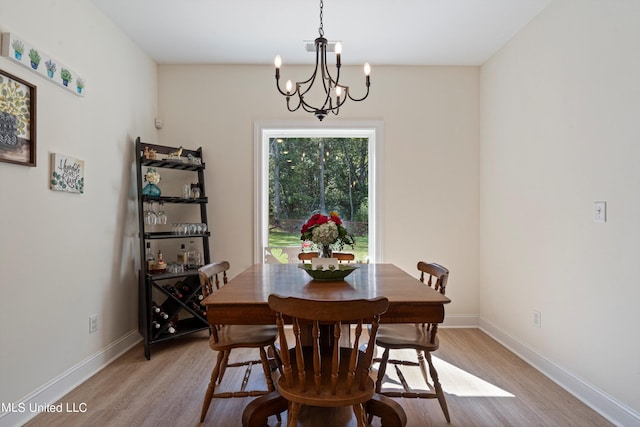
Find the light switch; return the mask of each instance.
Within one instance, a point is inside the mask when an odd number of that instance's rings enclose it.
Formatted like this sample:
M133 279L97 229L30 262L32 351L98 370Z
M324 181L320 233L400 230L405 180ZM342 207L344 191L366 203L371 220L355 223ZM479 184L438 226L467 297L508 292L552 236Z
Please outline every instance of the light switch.
M602 201L597 201L593 203L593 222L602 222L602 223L606 222L606 202Z

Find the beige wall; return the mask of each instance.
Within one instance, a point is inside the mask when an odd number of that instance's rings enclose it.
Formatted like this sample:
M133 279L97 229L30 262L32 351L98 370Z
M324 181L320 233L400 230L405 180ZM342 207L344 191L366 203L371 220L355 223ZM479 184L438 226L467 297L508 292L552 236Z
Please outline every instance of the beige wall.
M372 93L365 102L346 104L339 116L325 118L324 126L343 120L381 120L384 124L383 186L384 190L383 227L385 259L414 274L418 260L437 261L451 269L450 295L454 302L447 309L448 322L459 316L475 321L478 310L478 164L479 106L478 95L478 67L376 67L372 73ZM165 126L159 133L160 143L203 147L207 166L207 182L212 239L212 257L228 259L235 275L253 262L254 174L254 121L317 121L311 114L299 112L288 113L284 98L276 92L272 66L207 66L160 65L159 70L159 106ZM363 85L359 66L347 70L344 77L356 95ZM301 78L310 71L311 66L283 68L282 78Z
M68 369L90 366L108 353L115 343L128 336L137 341L137 294L134 258L137 254L135 188L132 183L133 139L139 135L155 138L153 123L157 101L157 66L88 2L72 0L43 1L3 0L0 4L0 32L13 32L83 75L87 82L85 98L78 97L6 58L0 58L0 68L37 85L37 168L0 163L0 288L2 292L0 303L0 403L17 402L34 392L42 392L36 403L53 403L56 391L48 395L49 382L61 382L68 388L81 379L69 374ZM85 160L85 193L81 195L49 190L49 155L53 151ZM99 331L88 334L89 317L92 313L99 315ZM20 424L14 417L20 414L1 414L0 423Z
M629 1L556 1L481 69L480 235L480 260L481 270L480 313L482 320L562 369L568 381L575 377L597 392L604 392L635 412L626 425L638 425L640 418L640 359L638 261L640 257L639 143L640 91L640 3ZM592 222L592 202L607 201L607 223ZM542 313L542 328L532 327L532 312L535 308Z

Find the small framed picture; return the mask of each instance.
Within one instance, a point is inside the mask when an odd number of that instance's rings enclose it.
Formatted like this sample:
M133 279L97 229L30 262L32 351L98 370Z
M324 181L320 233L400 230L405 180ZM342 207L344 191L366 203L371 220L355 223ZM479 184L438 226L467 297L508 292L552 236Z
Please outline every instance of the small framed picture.
M36 163L36 107L37 97L36 86L25 81L0 69L0 161L35 167Z
M56 153L51 153L51 166L50 187L52 190L76 193L84 193L84 161L64 155Z

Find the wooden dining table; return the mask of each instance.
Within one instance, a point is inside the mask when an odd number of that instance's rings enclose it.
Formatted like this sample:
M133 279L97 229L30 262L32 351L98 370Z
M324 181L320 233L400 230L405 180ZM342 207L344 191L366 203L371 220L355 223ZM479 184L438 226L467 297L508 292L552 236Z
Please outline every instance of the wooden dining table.
M342 300L367 299L383 296L389 300L388 311L381 316L380 323L443 323L445 314L444 305L449 303L450 299L422 283L416 278L394 265L384 264L354 264L357 268L342 281L315 281L297 264L254 264L233 278L227 284L204 299L203 303L207 308L207 318L211 325L228 324L261 325L276 323L275 313L268 307L268 298L271 293L308 299L325 300ZM257 398L248 404L243 413L243 426L267 426L267 417L287 410L287 403L276 391ZM394 400L376 394L367 405L367 411L381 418L382 426L399 427L406 418L402 409Z

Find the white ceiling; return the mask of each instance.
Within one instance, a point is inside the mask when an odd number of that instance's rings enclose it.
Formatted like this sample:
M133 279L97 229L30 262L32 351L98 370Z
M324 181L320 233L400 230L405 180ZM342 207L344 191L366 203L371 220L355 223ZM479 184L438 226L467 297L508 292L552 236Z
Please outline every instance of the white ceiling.
M271 64L276 54L280 54L285 64L314 63L314 54L304 51L304 42L318 37L319 19L319 0L90 0L100 9L140 47L159 63L256 64ZM369 62L372 66L389 64L410 65L481 65L552 1L545 0L324 0L324 36L330 41L341 41L343 45L343 64L358 64Z

